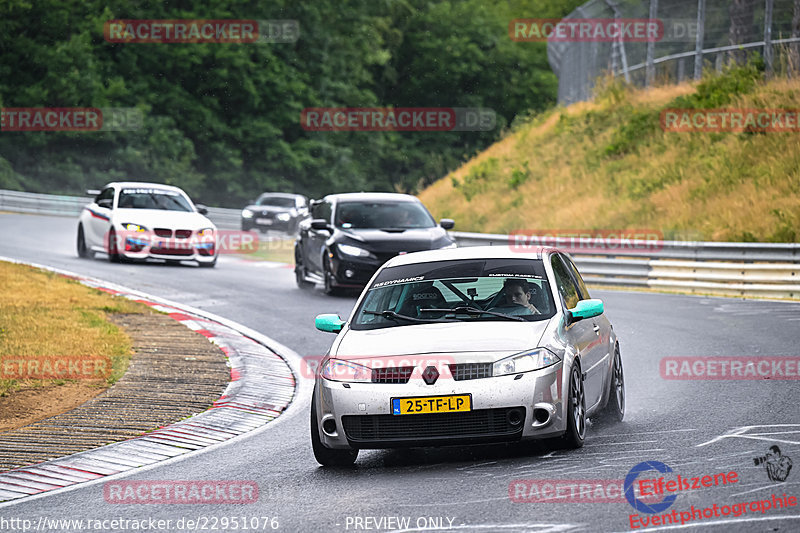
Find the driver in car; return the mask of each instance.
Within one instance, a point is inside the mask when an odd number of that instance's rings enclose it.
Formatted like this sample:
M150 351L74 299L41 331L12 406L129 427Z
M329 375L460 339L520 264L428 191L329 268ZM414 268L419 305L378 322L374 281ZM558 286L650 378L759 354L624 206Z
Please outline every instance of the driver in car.
M507 278L504 283L504 288L507 306L516 305L524 307L528 309L535 314L540 314L540 312L534 305L529 302L532 294L531 288L527 280L516 278Z

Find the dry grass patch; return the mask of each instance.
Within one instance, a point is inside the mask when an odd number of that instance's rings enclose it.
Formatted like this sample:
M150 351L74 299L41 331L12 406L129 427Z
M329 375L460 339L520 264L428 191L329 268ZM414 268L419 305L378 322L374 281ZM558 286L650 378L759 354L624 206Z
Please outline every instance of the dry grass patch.
M4 364L35 356L71 356L83 357L100 356L110 358L111 372L106 379L80 380L84 385L101 391L116 382L125 372L131 355L131 340L125 333L106 319L107 315L119 313L150 313L150 308L121 297L116 297L55 274L22 265L0 262L0 285L4 289L0 293L0 370L5 370ZM21 390L44 388L65 383L63 379L0 379L0 398Z

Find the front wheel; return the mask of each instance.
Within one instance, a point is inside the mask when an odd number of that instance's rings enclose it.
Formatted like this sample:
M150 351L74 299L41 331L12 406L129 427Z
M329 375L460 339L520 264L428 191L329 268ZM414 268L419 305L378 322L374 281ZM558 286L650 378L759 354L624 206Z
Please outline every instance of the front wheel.
M108 255L110 262L114 263L118 263L122 262L121 257L118 251L117 243L117 239L115 231L111 229L108 234Z
M341 289L337 288L334 284L335 280L334 276L330 269L328 261L323 261L324 279L324 292L328 295L338 295L341 293Z
M77 239L77 253L80 258L94 258L94 252L87 247L85 240L85 236L82 224L80 224L78 228Z
M356 461L359 451L356 449L331 449L324 446L320 439L315 405L315 401L312 398L310 420L312 448L315 458L320 465L332 467L343 467L352 466Z
M564 444L569 448L581 448L584 444L586 422L585 397L582 376L577 362L574 361L570 375L568 396L567 401L567 429L563 437Z

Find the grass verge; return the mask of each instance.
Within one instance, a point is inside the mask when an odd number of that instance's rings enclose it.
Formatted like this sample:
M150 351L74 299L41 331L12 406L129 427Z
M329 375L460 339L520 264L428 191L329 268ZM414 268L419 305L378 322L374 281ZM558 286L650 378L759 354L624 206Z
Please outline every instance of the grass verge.
M55 274L23 265L0 262L0 286L4 287L0 295L0 366L1 376L14 375L6 372L3 365L26 357L45 356L89 357L96 356L109 357L112 369L106 379L79 380L87 386L100 389L109 387L121 377L127 368L132 351L130 338L121 330L106 319L106 315L120 313L150 313L150 308L121 297L116 297ZM0 379L0 397L24 390L49 387L75 381L60 379Z

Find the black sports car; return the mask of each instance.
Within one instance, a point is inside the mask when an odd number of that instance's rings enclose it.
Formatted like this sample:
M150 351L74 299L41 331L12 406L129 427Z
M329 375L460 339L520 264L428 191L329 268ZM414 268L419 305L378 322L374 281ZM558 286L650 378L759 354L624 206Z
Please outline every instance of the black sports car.
M252 204L247 206L242 210L241 227L243 231L257 229L263 232L270 230L283 231L290 234L295 234L300 220L308 216L308 200L304 195L283 193L264 193Z
M318 201L311 201L311 218L301 221L295 245L295 273L299 288L308 288L318 281L324 283L326 293L331 294L343 289L362 289L381 265L396 255L410 252L446 248L455 248L456 244L446 231L453 228L454 220L442 219L438 225L422 203L411 195L388 193L348 193L330 195Z

